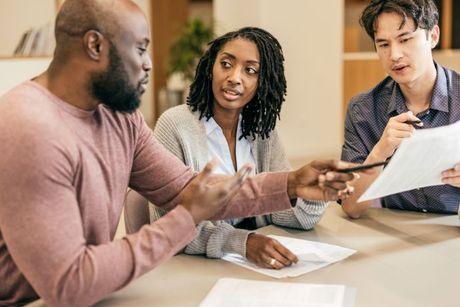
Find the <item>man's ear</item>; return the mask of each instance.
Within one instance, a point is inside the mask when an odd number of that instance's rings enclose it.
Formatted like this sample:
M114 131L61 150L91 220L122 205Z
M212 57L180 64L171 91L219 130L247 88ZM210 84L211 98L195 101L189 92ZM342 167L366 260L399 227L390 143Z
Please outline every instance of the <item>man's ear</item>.
M429 31L430 38L431 44L431 48L434 49L438 43L439 42L440 34L440 29L438 25L435 25L432 30Z
M101 59L102 52L104 51L104 36L99 32L95 30L88 30L90 31L86 32L83 38L83 42L84 46L83 47L85 51L91 59L98 61Z

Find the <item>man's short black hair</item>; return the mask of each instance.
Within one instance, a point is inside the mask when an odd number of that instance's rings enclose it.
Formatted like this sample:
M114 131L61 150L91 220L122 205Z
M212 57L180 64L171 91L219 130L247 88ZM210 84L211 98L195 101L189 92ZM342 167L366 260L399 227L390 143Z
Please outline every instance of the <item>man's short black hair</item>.
M438 10L435 4L432 0L372 0L364 10L360 19L360 23L370 37L374 40L376 22L380 14L385 13L395 13L401 16L403 20L400 27L401 28L405 25L407 18L411 18L414 21L416 30L419 28L427 30L432 30L434 26L438 24L439 15Z

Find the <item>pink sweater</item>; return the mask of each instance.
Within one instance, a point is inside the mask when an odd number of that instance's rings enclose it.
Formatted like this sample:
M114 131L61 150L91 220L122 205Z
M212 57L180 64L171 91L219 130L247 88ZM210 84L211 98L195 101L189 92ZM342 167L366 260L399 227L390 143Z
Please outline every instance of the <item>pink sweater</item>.
M156 141L139 113L125 114L114 112L101 105L94 111L83 111L60 100L35 82L27 81L0 98L0 305L24 303L42 297L48 305L71 306L93 304L168 259L190 242L196 234L192 216L182 207L175 208L178 194L194 175L193 171L168 152ZM261 214L291 208L287 192L287 173L260 174L248 180L240 192L215 219ZM168 214L153 224L143 226L139 232L118 240L113 240L122 209L125 193L128 186L138 191L158 206L172 209Z

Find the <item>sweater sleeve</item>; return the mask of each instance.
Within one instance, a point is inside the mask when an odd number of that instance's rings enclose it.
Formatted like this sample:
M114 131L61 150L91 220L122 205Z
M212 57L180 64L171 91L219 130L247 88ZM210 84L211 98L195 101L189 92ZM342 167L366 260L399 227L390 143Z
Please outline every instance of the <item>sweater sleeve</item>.
M327 202L307 200L298 198L296 202L296 206L290 209L272 213L267 216L268 222L276 225L307 230L313 228L316 223L318 223L324 213L327 206ZM269 162L269 171L283 171L290 170L291 168L285 154L284 149L277 133L275 129L270 138L271 154Z
M157 121L153 133L155 137L164 147L181 161L185 164L187 164L185 160L184 149L182 148L180 140L181 136L181 132L179 130L178 124L175 123L174 117L170 115L171 111L166 111ZM198 169L194 171L199 171Z
M197 230L199 234L192 242L188 244L184 251L187 254L203 254L210 258L221 258L226 253L235 253L245 257L246 255L246 240L251 231L241 229L237 229L225 221L219 221L215 224L209 221L204 221L199 224Z
M197 227L197 236L187 245L183 251L184 253L192 255L204 255L210 258L221 258L226 253L236 253L244 257L246 254L246 244L247 238L251 231L236 228L224 221L210 222L212 221L202 221ZM150 221L153 223L163 217L168 212L151 204L149 205Z
M249 231L235 228L225 221L219 221L214 223L209 221L203 221L197 227L198 235L187 245L184 251L187 254L200 254L205 255L210 258L221 258L225 252L236 253L245 257L246 251L246 242ZM195 118L187 121L184 117L192 118L183 113L191 111L183 106L178 108L167 111L160 117L156 124L154 131L154 135L161 144L173 154L186 164L190 161L185 160L185 154L186 150L183 146L192 146L194 140L184 134L186 129L179 129L178 125L185 123L188 125L197 125L200 123ZM158 219L166 213L166 211L150 204L150 219L152 222ZM191 157L191 159L196 159L196 157ZM193 163L195 166L199 163Z

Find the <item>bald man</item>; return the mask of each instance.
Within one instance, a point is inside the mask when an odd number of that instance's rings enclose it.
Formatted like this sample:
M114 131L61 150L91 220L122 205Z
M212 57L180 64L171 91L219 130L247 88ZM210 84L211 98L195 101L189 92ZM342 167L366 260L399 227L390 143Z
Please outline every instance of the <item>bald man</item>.
M290 199L332 200L349 195L353 189L347 184L354 176L335 172L338 168L350 166L336 161L313 162L294 172L264 174L244 180L250 166L246 166L233 177L216 177L211 174L213 163L209 164L201 174L195 174L161 146L153 137L137 109L149 78L152 63L146 50L149 40L148 24L141 10L131 1L66 0L56 19L56 48L54 57L47 71L32 80L24 82L0 98L0 238L0 305L21 305L40 297L49 305L63 306L92 305L168 259L188 244L196 234L195 225L205 219L220 219L260 214L291 208ZM154 203L169 210L168 214L153 224L144 226L137 233L113 241L128 185Z

